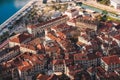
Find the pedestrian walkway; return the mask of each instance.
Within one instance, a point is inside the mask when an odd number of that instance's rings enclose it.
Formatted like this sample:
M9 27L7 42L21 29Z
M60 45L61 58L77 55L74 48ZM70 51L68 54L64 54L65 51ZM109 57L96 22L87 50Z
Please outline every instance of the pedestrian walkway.
M115 9L109 6L104 5L99 3L95 1L89 0L90 1L86 1L82 2L84 3L91 6L104 10L108 11L109 12L119 14L120 12L120 10Z

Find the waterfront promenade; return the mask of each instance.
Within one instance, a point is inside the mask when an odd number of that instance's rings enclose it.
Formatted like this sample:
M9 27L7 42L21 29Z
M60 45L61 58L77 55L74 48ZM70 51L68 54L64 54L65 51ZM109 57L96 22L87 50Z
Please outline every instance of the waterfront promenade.
M120 10L115 9L109 6L104 5L92 0L86 0L88 1L84 0L78 0L75 2L82 2L85 6L82 8L87 8L98 12L101 13L105 10L106 11L108 12L108 16L109 16L115 19L120 20L120 17L116 15L119 15L120 14Z
M15 21L20 19L22 16L27 15L25 14L29 12L27 11L30 11L33 6L32 5L36 3L38 0L32 0L22 8L12 16L3 23L0 25L0 35L4 34L2 33L8 30L8 27L13 25Z
M82 2L88 5L98 8L102 10L105 10L109 12L119 14L120 12L120 10L116 9L115 9L112 7L98 3L98 2L91 0L87 1Z

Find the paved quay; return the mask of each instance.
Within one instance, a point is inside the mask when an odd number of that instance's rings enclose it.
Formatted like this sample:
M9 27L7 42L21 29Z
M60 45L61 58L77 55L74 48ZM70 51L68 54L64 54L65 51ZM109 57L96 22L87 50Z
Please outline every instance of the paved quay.
M14 14L14 15L9 18L4 22L0 25L0 34L1 36L3 32L8 31L8 27L12 25L13 25L13 23L17 20L18 20L23 16L30 10L32 10L30 9L34 6L30 6L34 4L39 0L32 0L29 2L22 8Z
M101 4L95 1L89 0L90 1L86 1L82 2L84 3L91 6L104 10L109 11L107 12L112 12L118 14L120 13L120 10L115 9L112 7Z

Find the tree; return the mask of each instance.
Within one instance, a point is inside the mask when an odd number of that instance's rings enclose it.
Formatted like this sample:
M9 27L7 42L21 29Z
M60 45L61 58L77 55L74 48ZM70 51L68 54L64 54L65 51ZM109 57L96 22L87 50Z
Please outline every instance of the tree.
M3 33L4 37L8 37L9 36L9 32L7 31Z
M106 20L107 22L107 15L103 15L101 18L101 21L105 22Z
M10 36L10 37L15 35L17 34L13 32Z
M109 13L105 10L103 10L102 13L102 15L107 15Z
M63 71L61 76L60 76L59 80L70 80L70 78L63 72L65 71Z
M104 21L103 22L107 21L108 17L107 14L108 16L108 12L105 10L102 11L102 17L101 15L100 21Z
M102 3L100 4L109 5L110 4L110 0L98 0L96 1Z
M9 29L10 30L15 26L11 26L7 28Z
M82 6L82 2L77 2L76 5L78 5Z

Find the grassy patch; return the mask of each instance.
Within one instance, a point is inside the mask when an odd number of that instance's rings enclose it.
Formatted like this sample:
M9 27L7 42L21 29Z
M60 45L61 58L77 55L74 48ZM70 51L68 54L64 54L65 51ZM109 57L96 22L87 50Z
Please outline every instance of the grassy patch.
M103 0L99 1L100 3L106 5L110 5L110 0Z
M114 15L117 15L117 13L109 11L105 9L103 9L96 7L89 5L84 3L84 5L89 6L89 7L98 9L104 11L104 10Z
M120 22L120 20L116 19L117 18L113 18L109 16L108 15L107 20L115 21L116 22Z

